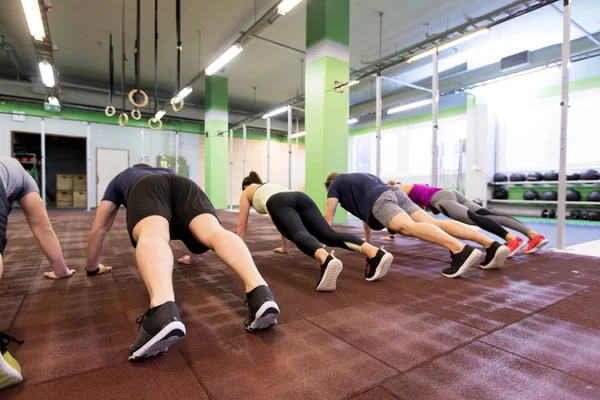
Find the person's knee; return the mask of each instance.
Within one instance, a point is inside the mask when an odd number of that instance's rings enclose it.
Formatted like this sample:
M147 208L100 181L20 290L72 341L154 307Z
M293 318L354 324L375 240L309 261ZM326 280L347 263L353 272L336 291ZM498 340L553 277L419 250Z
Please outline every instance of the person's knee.
M393 218L388 225L390 230L405 236L413 236L415 225L416 223L405 214L407 213L400 213Z
M170 240L170 235L167 230L155 229L148 229L146 230L141 230L138 234L137 244L138 246L142 245L147 244L151 245L157 242L164 242L168 243Z

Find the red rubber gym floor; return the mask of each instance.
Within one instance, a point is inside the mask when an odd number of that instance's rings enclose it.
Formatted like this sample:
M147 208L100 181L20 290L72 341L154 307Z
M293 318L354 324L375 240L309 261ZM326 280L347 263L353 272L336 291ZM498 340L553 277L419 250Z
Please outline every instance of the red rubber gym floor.
M470 270L462 279L446 279L439 272L447 265L448 251L414 239L401 239L386 247L396 258L385 279L370 284L363 279L364 258L339 249L336 254L346 265L335 293L317 293L314 288L319 272L317 264L294 248L290 255L273 254L280 238L268 217L251 216L248 244L257 265L271 287L282 311L277 327L252 335L243 330L245 292L239 279L212 253L206 253L197 266L174 266L175 294L189 335L170 349L167 355L134 363L127 361L128 347L137 335L136 318L147 310L148 298L134 263L133 250L126 234L124 212L119 215L105 245L102 262L114 267L113 273L89 278L83 272L87 235L94 213L51 211L51 219L61 241L68 264L79 271L69 280L51 281L41 274L50 268L19 211L11 214L4 276L0 284L0 329L26 341L21 348L13 344L9 348L22 365L25 383L0 392L0 399L145 399L423 399L600 399L600 262L596 259L545 252L509 260L504 271ZM219 212L225 228L234 230L237 213ZM173 241L174 257L183 256L184 246ZM361 234L358 228L342 227L350 231Z

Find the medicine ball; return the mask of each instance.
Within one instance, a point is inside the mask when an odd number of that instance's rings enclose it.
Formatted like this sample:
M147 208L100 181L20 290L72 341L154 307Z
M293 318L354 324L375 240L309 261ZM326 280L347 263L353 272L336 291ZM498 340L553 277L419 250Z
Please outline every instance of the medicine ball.
M575 181L580 179L580 174L578 173L569 173L571 174L567 174L567 181Z
M559 175L557 171L551 170L553 171L546 171L548 172L544 173L543 178L544 181L558 181Z
M496 173L493 178L493 181L496 182L507 182L508 180L508 178L506 174L502 173Z
M596 211L589 211L588 214L588 220L595 221L600 221L600 212Z
M539 172L531 172L527 175L526 180L529 181L540 181L543 179L543 175Z
M571 220L572 219L580 219L581 217L581 211L579 210L572 210L570 213Z
M502 188L496 188L493 193L492 197L494 198L492 199L504 200L508 199L508 192L506 189Z
M539 200L540 198L539 194L537 191L533 190L528 190L524 193L523 198L525 200Z
M541 196L541 199L545 201L555 201L558 199L558 195L556 191L552 190L548 190L548 191L543 192Z
M590 220L590 216L589 211L585 210L581 212L581 219L586 220Z
M583 180L600 180L600 174L598 171L591 169L585 171L580 175L580 179Z
M514 173L510 175L510 181L513 182L519 182L526 181L526 176L522 173Z
M570 189L566 191L566 201L580 201L581 199L581 195L579 191L572 189Z
M600 202L600 190L593 190L595 191L591 191L587 196L587 201L594 202Z

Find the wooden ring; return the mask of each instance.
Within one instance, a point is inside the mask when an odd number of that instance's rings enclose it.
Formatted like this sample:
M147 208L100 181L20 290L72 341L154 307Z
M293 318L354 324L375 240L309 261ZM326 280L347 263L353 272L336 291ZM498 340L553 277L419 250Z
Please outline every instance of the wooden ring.
M118 122L121 127L127 126L129 117L128 117L127 113L121 113L118 119ZM124 123L123 121L124 118Z
M151 118L149 119L148 120L148 125L150 129L155 131L161 129L163 124L162 121L155 118ZM158 126L156 127L151 124L155 123L157 122L158 124Z
M179 97L180 96L176 96L175 98L174 96L174 100L171 105L174 112L180 112L182 109L184 105L184 99ZM176 104L179 104L179 107L176 107ZM177 100L179 101L176 101Z
M142 116L140 111L137 109L133 109L131 112L131 114L132 118L136 120L140 120Z
M111 105L110 105L105 108L105 115L109 117L112 117L116 112L115 108Z
M140 108L146 106L148 102L148 97L147 95L143 90L139 89L134 89L129 92L128 97L130 102L136 107ZM136 93L140 93L143 97L143 101L139 104L134 101L134 94Z

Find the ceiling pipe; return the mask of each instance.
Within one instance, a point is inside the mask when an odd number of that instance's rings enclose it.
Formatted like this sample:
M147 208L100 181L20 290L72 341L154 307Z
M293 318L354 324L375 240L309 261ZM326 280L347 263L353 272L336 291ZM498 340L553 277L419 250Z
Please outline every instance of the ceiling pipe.
M23 78L30 79L29 75L26 71L20 59L16 50L15 46L10 43L6 41L4 36L0 34L0 51L4 51L7 55L17 72L18 78Z

